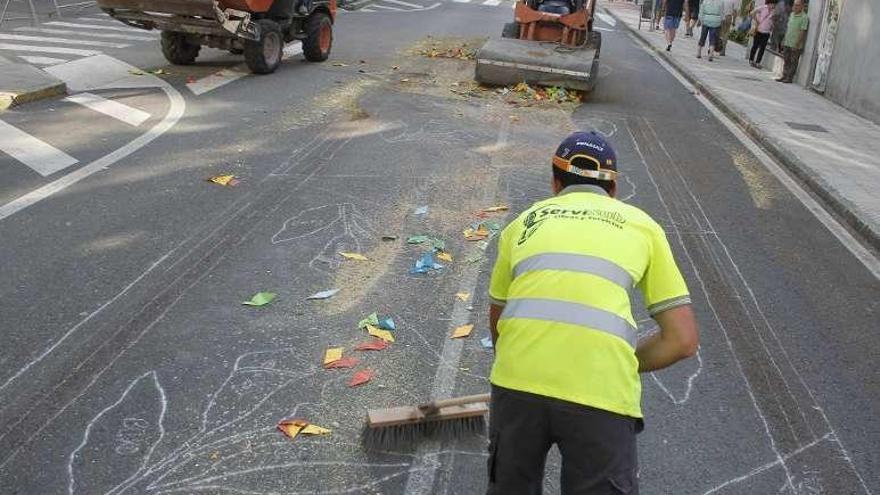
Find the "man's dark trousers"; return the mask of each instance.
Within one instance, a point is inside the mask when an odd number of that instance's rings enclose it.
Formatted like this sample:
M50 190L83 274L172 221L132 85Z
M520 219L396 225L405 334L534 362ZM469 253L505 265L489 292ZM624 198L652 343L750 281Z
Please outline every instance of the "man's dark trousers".
M556 444L562 456L561 491L562 495L638 495L636 435L641 428L641 420L561 400L493 386L490 414L490 454L488 462L489 478L488 495L541 495L546 457L551 445Z
M783 49L783 58L784 62L782 80L788 82L792 82L797 70L799 60L802 50L785 46Z

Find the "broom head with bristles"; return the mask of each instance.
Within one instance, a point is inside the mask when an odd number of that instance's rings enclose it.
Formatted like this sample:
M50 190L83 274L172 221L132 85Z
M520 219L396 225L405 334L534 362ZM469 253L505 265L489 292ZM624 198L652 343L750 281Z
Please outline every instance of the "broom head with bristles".
M485 415L490 411L485 401L467 404L442 407L434 409L424 406L407 406L370 410L367 415L367 423L363 437L365 445L372 448L385 449L415 444L421 439L429 439L444 440L457 438L464 435L480 433L485 430Z

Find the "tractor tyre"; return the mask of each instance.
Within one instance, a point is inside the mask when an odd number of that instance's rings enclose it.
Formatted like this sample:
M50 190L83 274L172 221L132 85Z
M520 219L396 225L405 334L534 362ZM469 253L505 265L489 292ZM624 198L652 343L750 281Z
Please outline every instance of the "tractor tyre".
M515 38L513 39L519 38L519 26L515 21L510 23L505 23L502 30L502 35L501 33L502 38Z
M260 39L257 41L249 40L245 40L244 45L244 56L246 64L253 74L268 74L274 72L281 63L284 44L283 37L280 27L277 22L267 19L261 19L257 21L260 28Z
M332 26L332 22L329 16L323 12L317 11L312 13L307 20L305 29L306 33L306 37L303 41L303 53L306 59L311 62L322 62L328 59L332 46L333 37Z
M161 36L161 46L163 54L170 63L177 65L190 65L194 63L199 53L201 46L197 43L193 43L185 33L169 31L162 31Z

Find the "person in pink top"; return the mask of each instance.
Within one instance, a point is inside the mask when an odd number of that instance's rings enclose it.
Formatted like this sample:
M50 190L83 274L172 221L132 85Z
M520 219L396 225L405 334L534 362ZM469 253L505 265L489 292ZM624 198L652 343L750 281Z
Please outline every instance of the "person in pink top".
M763 56L773 27L775 7L778 0L766 0L764 5L753 10L750 15L753 25L752 30L754 34L754 38L749 57L749 62L752 67L760 68Z

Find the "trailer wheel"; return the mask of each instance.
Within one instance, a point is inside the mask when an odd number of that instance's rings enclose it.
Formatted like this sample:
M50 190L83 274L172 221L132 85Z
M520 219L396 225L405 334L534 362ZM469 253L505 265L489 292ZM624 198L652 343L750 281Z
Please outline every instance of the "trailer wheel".
M199 53L201 47L199 44L191 42L185 33L166 31L162 31L161 36L161 45L163 54L170 63L177 65L190 65L194 63Z
M262 19L258 21L260 28L260 41L245 40L244 45L244 55L246 63L250 70L256 74L266 74L274 72L280 64L282 59L282 52L284 43L280 28L276 22L266 19Z
M515 38L513 39L519 38L519 24L515 22L505 23L502 30L502 35L501 33L502 38Z
M306 37L303 41L303 52L306 59L311 62L322 62L328 59L332 46L333 35L332 32L332 22L329 16L323 12L315 12L307 19L306 28Z

